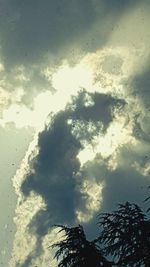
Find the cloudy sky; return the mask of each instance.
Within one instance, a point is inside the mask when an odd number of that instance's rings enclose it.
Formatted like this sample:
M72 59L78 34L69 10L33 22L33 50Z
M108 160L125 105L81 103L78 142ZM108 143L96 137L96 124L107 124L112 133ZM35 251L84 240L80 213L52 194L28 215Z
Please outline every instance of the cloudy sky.
M88 238L94 238L96 233L95 219L98 212L116 209L116 203L127 201L136 202L143 206L143 200L148 194L147 186L150 185L150 36L150 0L119 0L0 0L0 151L1 155L0 196L0 210L1 214L0 227L0 267L11 267L56 266L52 251L47 248L58 236L53 224L65 224L72 226L80 223L84 225Z

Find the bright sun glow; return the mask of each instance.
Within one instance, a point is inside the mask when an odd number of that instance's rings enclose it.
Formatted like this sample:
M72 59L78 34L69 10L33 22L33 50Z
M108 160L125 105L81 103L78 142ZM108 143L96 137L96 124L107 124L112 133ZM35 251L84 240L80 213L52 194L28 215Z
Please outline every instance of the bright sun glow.
M81 63L72 68L66 64L59 68L57 72L53 74L52 79L52 86L57 91L53 94L49 91L44 92L40 94L35 98L33 106L35 109L31 110L23 104L21 105L17 103L12 104L9 108L3 111L3 117L0 121L0 124L4 127L6 123L13 122L17 128L27 127L29 126L34 128L39 131L43 128L46 118L50 112L56 113L57 112L64 109L67 103L70 99L72 95L76 95L82 88L88 89L92 84L92 73L90 69L85 64Z
M47 116L51 110L51 108L52 96L50 92L44 92L46 93L42 93L35 99L34 104L34 110L31 110L24 105L14 104L13 104L7 109L3 111L3 118L0 122L3 127L6 123L12 122L15 123L15 124L17 128L28 127L32 127L40 130L43 126Z
M115 50L111 48L105 48L104 50L100 50L95 53L87 54L76 66L70 67L66 61L54 72L51 68L47 68L43 70L43 75L50 81L52 86L56 91L53 95L49 90L39 94L34 100L33 105L33 110L22 104L18 101L20 96L14 98L11 105L3 111L2 115L2 119L0 119L0 125L4 127L6 123L13 122L17 128L28 127L33 127L37 131L43 129L44 123L49 113L51 112L55 113L59 111L64 109L68 101L70 101L71 96L76 95L80 90L84 88L88 92L96 92L107 93L112 91L112 87L115 93L120 94L121 87L119 87L119 83L121 78L127 75L124 67L128 61L129 58L127 53L125 53L126 49L116 48ZM107 72L104 72L103 67L107 68L106 67L108 63L106 62L115 56L123 59L122 72L118 73L114 75L113 69L105 70ZM21 90L21 95L25 94ZM112 71L112 73L108 72Z

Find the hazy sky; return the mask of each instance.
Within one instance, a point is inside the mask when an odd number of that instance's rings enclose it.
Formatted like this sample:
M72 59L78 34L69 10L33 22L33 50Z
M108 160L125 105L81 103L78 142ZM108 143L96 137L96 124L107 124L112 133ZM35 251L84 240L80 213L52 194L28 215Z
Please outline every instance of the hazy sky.
M56 239L56 230L51 226L55 224L61 224L74 225L79 223L83 224L89 238L93 238L97 230L95 224L95 217L100 212L114 209L116 204L125 201L138 202L142 207L144 198L149 194L147 187L150 183L150 33L150 4L149 0L55 0L0 0L0 128L1 166L0 209L1 213L0 230L1 239L0 250L0 267L28 267L39 266L43 267L56 266L52 253L48 248L49 244Z

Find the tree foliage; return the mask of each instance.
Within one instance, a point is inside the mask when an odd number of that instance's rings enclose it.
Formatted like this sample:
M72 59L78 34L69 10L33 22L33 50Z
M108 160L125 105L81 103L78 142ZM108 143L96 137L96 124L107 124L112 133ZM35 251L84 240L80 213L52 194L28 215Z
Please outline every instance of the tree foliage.
M89 241L87 240L82 226L80 224L79 226L71 228L64 226L59 226L60 228L60 232L63 231L65 232L65 238L61 241L53 245L52 247L57 249L55 256L59 262L57 267L103 267L111 267L111 263L106 260L102 254L101 250L95 242L96 241Z
M80 225L76 227L69 228L69 227L60 225L60 232L64 231L65 235L63 240L56 243L51 247L56 248L55 258L56 257L58 261L58 267L101 267L99 266L108 267L114 266L123 267L150 267L150 221L138 205L127 202L124 204L119 204L118 209L113 212L109 213L101 213L98 217L98 224L100 228L100 232L99 237L92 241L88 241L85 234L82 226ZM149 196L146 201L150 199ZM109 258L109 261L106 259Z
M124 204L120 204L118 209L112 213L104 213L99 215L99 225L101 229L101 232L98 240L104 247L105 254L112 256L114 261L117 262L117 266L126 266L135 267L150 266L150 222L143 213L139 206L134 204L127 202Z

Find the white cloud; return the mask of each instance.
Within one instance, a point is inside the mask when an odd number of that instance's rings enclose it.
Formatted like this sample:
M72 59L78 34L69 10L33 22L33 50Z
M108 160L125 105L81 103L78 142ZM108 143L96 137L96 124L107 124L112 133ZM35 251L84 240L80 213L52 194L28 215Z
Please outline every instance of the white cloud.
M83 184L80 189L81 193L86 194L86 212L85 212L81 210L76 210L77 220L77 222L82 223L86 223L92 219L96 212L97 212L100 210L102 202L102 192L104 185L104 181L103 183L99 183L91 177L91 179L84 177L84 181Z

